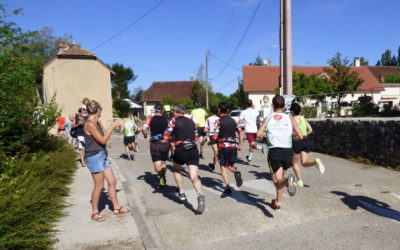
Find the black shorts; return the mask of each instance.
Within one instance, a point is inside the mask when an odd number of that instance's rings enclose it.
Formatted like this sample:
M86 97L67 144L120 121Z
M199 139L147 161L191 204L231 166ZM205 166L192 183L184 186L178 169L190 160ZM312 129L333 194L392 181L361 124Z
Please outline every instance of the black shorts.
M124 137L123 141L124 145L128 145L135 142L135 136L124 136Z
M294 153L299 154L300 152L304 152L309 153L311 151L312 145L311 140L307 138L308 139L305 139L297 141L293 140L292 142L292 146Z
M218 153L218 157L220 165L223 166L231 165L232 167L237 161L237 149L236 147L234 148L220 148Z
M270 169L273 173L275 173L282 167L284 171L288 169L293 166L292 165L293 152L292 148L273 148L268 150L268 162Z
M150 142L150 151L151 157L153 162L160 161L166 161L168 158L170 144L168 143L154 142Z
M190 165L194 165L198 166L199 164L199 152L197 147L195 147L189 150L183 149L185 148L181 145L178 146L177 145L174 152L173 161L176 163L180 165L185 165L183 164Z
M217 139L215 139L211 136L209 136L210 145L217 144L218 140L217 142Z
M200 127L197 129L198 135L199 137L203 137L206 136L205 129L205 127Z

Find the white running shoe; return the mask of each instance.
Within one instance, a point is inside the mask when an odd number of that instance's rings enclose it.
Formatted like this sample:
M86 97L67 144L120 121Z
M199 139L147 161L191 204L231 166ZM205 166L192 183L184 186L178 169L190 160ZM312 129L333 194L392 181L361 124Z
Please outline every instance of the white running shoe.
M304 184L302 180L297 180L299 181L295 182L296 187L304 187Z
M321 174L324 174L325 170L325 168L320 158L316 158L316 166Z

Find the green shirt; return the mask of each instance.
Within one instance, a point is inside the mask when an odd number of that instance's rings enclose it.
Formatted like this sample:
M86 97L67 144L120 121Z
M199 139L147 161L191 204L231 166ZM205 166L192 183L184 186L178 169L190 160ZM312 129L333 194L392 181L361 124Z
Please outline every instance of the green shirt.
M198 123L199 123L200 127L205 127L206 115L206 111L202 108L198 108L191 111L191 114Z
M303 136L307 136L307 122L305 118L303 117L305 116L300 115L295 117L296 119L297 117L300 121L300 123L298 125L299 128Z

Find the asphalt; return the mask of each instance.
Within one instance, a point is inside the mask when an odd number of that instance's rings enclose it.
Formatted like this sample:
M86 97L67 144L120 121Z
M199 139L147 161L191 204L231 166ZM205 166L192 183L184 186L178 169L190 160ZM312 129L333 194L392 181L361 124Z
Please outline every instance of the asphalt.
M181 203L174 195L175 185L171 169L172 164L168 161L167 186L162 189L156 189L157 176L153 169L147 142L139 138L140 152L134 153L136 161L127 161L123 156L122 136L113 136L109 156L119 181L119 199L132 209L132 215L113 216L106 205L102 213L108 220L103 223L97 223L90 220L90 193L93 184L88 169L80 168L77 172L68 201L72 205L66 211L68 215L57 226L57 249L216 249L296 249L300 248L313 249L399 249L400 243L400 188L399 181L400 173L380 167L367 165L312 152L310 158L320 157L326 166L326 173L321 176L316 168L302 168L304 188L298 188L295 197L284 195L281 212L274 211L268 205L274 197L275 193L264 155L256 151L250 164L242 160L236 165L242 173L244 182L242 187L238 188L234 185L234 176L229 175L234 190L231 196L222 195L223 188L218 165L213 173L207 166L212 154L210 147L205 147L205 160L201 160L199 172L206 198L206 212L198 216L194 210L197 206L196 194L188 178L184 177L185 191L189 201ZM240 159L245 159L247 147L239 155Z

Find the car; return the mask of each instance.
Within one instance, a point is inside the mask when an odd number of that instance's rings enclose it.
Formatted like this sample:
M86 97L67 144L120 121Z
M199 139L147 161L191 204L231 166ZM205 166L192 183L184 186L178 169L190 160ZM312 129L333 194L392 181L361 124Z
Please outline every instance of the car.
M237 124L239 124L240 116L240 115L243 110L232 110L229 115L230 117L234 119Z

